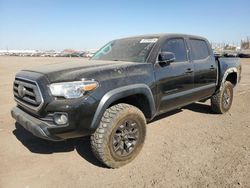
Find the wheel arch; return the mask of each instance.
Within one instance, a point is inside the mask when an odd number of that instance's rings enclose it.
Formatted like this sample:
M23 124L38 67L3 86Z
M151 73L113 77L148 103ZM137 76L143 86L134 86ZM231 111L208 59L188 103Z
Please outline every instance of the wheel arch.
M237 77L238 77L236 72L232 72L228 74L225 80L225 81L229 81L230 82L235 86L237 85Z
M150 88L147 85L143 84L133 84L135 85L124 86L110 91L105 94L100 101L96 111L93 118L91 125L91 129L94 130L97 128L100 121L106 109L113 105L120 103L125 103L133 105L139 108L144 114L147 119L152 119L156 113L156 109L154 100L153 95ZM143 105L141 106L137 104L139 104L139 100L143 100Z
M235 87L237 85L239 77L238 75L238 71L237 68L233 67L232 67L228 69L227 69L224 74L222 80L221 79L220 90L221 90L225 82L226 81L227 81L231 82L234 86Z

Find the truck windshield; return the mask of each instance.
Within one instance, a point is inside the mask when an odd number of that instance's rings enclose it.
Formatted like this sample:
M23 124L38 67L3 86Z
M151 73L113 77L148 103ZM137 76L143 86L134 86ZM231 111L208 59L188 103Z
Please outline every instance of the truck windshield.
M110 42L103 47L95 53L95 54L92 58L92 60L100 60L119 61L142 62L146 62L148 56L152 48L156 42L157 42L158 38L147 38L137 37L135 38L131 38L115 40Z

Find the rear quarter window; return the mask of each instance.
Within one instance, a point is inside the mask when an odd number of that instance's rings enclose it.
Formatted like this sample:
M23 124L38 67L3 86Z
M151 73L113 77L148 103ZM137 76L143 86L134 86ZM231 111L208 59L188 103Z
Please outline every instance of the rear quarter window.
M190 39L189 42L190 40L191 50L191 55L193 60L198 60L208 58L206 57L210 56L209 50L207 45L206 41L197 39Z

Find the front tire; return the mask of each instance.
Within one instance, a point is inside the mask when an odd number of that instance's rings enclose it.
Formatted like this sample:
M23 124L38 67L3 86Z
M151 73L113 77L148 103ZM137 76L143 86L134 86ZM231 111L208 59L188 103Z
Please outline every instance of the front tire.
M213 96L211 98L211 109L216 113L223 114L227 112L231 107L233 99L233 86L231 82L226 81L223 86L222 89Z
M131 105L121 103L113 106L107 109L104 114L98 127L95 132L91 137L91 144L92 150L94 154L102 163L111 168L117 168L122 166L132 161L139 153L143 145L145 139L146 133L146 121L143 113L137 108Z

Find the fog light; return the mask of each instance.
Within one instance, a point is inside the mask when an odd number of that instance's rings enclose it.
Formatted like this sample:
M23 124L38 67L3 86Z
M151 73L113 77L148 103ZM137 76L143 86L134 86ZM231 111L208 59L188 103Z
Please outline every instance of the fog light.
M68 121L68 119L67 114L57 113L53 115L55 116L52 118L54 118L54 122L59 125L63 125L67 123Z

